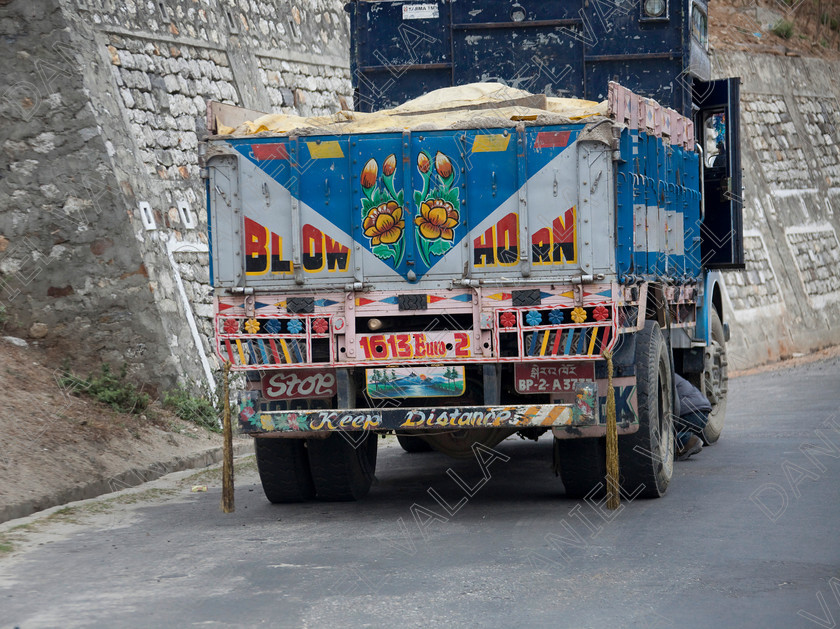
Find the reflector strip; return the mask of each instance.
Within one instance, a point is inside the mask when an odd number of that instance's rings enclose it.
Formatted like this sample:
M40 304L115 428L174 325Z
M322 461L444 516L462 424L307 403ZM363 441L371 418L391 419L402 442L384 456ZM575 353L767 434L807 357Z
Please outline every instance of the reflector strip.
M274 340L270 338L269 343L274 360L274 364L280 364L282 362L278 353L276 345Z
M258 144L252 144L251 146L254 157L258 160L288 160L288 153L285 145L281 143L260 143Z
M551 353L553 355L557 355L558 353L560 343L562 335L562 330L557 329L555 333L555 338Z
M544 332L543 339L540 351L540 356L545 356L546 349L547 347L550 334L550 330L545 330Z
M257 357L255 347L255 343L250 340L246 340L245 343L248 349L250 361L251 364L259 364L259 361Z
M563 411L562 407L556 406L554 409L550 410L546 417L542 422L541 425L546 426L551 426L554 422Z
M510 140L510 134L506 135L500 134L480 134L475 136L472 148L472 153L483 152L497 152L506 151Z
M574 335L574 329L568 330L568 334L564 351L564 355L570 355L571 347Z
M343 158L344 156L342 149L338 141L333 140L320 142L310 141L306 142L308 148L311 156L313 159L336 158Z
M538 332L534 332L531 337L531 345L529 351L529 355L535 355L536 353L539 334Z
M602 354L604 349L608 346L610 335L611 327L605 327L603 336L601 344L601 352Z
M264 341L261 339L258 340L261 355L263 360L263 364L269 364L270 362L265 346Z
M570 132L568 131L553 131L551 132L545 131L543 132L538 132L534 147L537 149L555 147L566 147L568 143Z
M591 356L593 352L598 335L597 332L597 328L593 328L587 354Z
M285 359L287 364L291 364L292 363L288 348L285 339L280 339L281 348L282 348Z
M297 362L303 362L303 357L300 351L299 346L299 341L296 339L290 339L295 356Z

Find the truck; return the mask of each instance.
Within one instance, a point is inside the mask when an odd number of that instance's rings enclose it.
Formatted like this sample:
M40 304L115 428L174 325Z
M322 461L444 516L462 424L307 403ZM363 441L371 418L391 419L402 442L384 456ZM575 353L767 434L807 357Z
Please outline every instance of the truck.
M674 373L679 373L702 391L714 407L701 437L707 445L719 440L728 396L723 270L743 268L737 78L710 80L706 3L701 0L581 0L577 2L358 0L346 4L350 17L355 111L319 119L267 116L212 102L208 108L208 137L200 149L207 194L211 273L215 294L215 348L219 359L246 377L239 399L238 429L253 437L262 486L268 501L355 500L367 495L376 469L378 435L393 433L410 454L434 450L456 457L488 457L501 441L513 435L534 439L550 433L554 466L569 497L593 495L605 488L608 388L613 390L622 493L654 498L665 494L673 474L676 430Z

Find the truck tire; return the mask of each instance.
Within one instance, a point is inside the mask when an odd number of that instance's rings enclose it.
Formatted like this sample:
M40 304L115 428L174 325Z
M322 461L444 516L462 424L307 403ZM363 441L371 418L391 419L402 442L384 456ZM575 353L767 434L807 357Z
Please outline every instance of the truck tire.
M310 471L306 448L303 439L266 438L254 438L257 465L263 489L267 499L272 503L284 503L303 502L314 497L315 491Z
M360 499L368 493L374 477L377 454L377 435L373 433L366 433L359 442L360 433L349 433L345 436L341 434L332 434L328 438L307 440L310 467L317 497L326 501L352 501Z
M555 469L559 471L567 498L582 498L587 496L592 490L600 485L600 490L592 494L594 496L602 495L605 491L606 460L605 455L605 438L554 439L554 443L556 460Z
M406 453L417 453L430 452L434 449L425 440L419 437L406 435L397 434L397 439L399 444Z
M717 312L713 310L711 314L711 344L707 350L710 354L706 369L702 375L704 393L712 405L712 410L709 414L707 423L701 434L703 441L708 445L717 442L724 426L727 402L728 382L728 363L725 344L725 337L723 325Z
M652 498L661 497L666 491L672 477L675 451L673 423L673 390L672 365L667 345L656 321L647 321L643 330L636 334L635 358L637 381L637 396L640 426L636 433L620 436L618 441L621 483L622 488L626 494Z

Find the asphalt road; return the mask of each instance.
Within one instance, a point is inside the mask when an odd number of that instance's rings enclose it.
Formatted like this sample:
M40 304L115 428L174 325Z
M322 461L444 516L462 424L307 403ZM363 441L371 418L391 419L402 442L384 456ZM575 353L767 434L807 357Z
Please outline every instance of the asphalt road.
M626 501L618 513L564 497L561 481L551 473L551 441L508 440L496 448L506 457L491 462L486 483L475 460L456 462L436 454L405 454L391 441L381 448L376 482L368 498L359 503L272 506L264 499L254 473L239 474L234 515L219 512L219 488L191 495L181 488L175 497L111 507L69 523L61 519L39 526L17 554L0 561L0 627L185 627L189 626L376 627L673 627L833 627L840 619L840 359L731 380L728 423L720 442L676 467L673 483L664 499ZM471 498L446 472L451 468L475 491ZM452 508L450 514L431 496L431 488Z

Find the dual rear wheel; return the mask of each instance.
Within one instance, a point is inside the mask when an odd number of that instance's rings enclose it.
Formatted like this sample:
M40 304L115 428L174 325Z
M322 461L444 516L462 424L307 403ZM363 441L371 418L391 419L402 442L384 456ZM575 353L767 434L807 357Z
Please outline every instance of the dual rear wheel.
M675 455L675 444L673 420L672 371L669 350L658 324L653 321L647 321L643 330L636 334L635 356L639 428L636 433L620 436L618 441L620 484L624 494L653 498L664 495L672 478ZM583 497L592 492L594 496L605 491L606 451L604 438L555 440L556 464L568 496L578 498ZM724 331L717 313L713 311L711 321L711 361L707 360L705 389L715 396L712 413L703 436L706 443L712 443L718 439L723 426L726 404L726 363Z
M327 501L351 501L360 499L368 493L374 477L377 455L377 439L375 433L335 433L324 439L295 439L262 437L254 439L257 464L260 477L266 497L271 503L286 503L301 502L315 498Z

